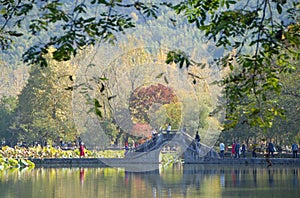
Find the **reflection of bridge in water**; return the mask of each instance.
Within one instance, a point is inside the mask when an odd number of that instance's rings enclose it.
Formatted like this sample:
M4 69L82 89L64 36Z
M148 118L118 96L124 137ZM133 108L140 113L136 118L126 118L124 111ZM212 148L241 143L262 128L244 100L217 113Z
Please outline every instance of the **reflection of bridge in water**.
M195 187L199 189L203 186L203 182L206 176L207 177L219 176L220 170L223 171L220 167L214 166L209 167L202 165L192 165L190 164L186 165L182 165L170 167L161 172L158 170L147 172L141 173L125 171L125 179L131 178L132 181L137 178L141 180L146 182L148 186L152 188L153 197L172 197L171 195L176 191L178 191L174 194L182 194L182 197L186 197L188 189L192 187Z
M168 145L175 145L180 147L182 152L182 157L185 164L207 161L213 158L219 158L219 154L210 147L202 143L197 143L193 137L188 134L184 132L178 131L174 131L166 132L168 131L163 131L157 135L143 144L131 150L126 154L125 158L132 162L139 163L144 163L157 164L161 162L160 155L163 148Z

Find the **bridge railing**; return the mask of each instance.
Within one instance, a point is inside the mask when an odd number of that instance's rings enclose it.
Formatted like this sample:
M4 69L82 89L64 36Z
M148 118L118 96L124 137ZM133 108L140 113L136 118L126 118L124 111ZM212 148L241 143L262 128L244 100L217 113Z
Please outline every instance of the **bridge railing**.
M132 148L128 151L131 152L146 152L153 149L158 142L156 141L159 141L159 138L169 139L173 138L176 134L179 134L179 131L175 130L170 131L162 130L153 137L142 144L137 146L138 147Z
M169 131L165 130L163 130L156 134L155 136L148 140L144 143L134 148L132 148L128 151L131 152L145 152L156 149L156 147L157 147L161 146L159 145L162 141L171 140L174 138L176 138L175 136L183 136L182 140L185 141L186 147L193 143L194 139L190 135L183 131L177 130L173 130ZM182 137L177 137L177 138L181 138Z

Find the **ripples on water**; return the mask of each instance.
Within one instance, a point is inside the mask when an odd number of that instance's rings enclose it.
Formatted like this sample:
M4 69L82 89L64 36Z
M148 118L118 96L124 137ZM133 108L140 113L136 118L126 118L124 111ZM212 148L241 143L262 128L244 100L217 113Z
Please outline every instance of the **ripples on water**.
M76 197L86 198L89 197L133 198L138 197L148 198L157 197L207 197L211 198L220 197L271 197L290 198L300 197L300 180L299 167L294 167L274 166L270 168L263 166L240 166L242 167L215 165L179 165L160 169L156 171L144 173L129 172L121 168L38 168L30 170L14 170L0 171L0 198L17 198L22 197L26 198L49 197L61 198Z

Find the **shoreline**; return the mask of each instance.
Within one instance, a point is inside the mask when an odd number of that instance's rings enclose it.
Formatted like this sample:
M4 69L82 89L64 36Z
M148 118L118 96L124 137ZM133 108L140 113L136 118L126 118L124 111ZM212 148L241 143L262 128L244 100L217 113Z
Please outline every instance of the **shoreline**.
M161 165L160 163L146 163L148 162L141 163L137 163L125 158L45 158L43 159L36 158L32 159L28 159L35 164L35 167L121 167L119 168L131 166L129 167L143 167L147 169L146 167L155 167ZM266 165L267 163L265 158L227 158L223 159L208 159L193 163L182 163L185 164L191 164L198 165L205 164L228 165ZM271 161L273 166L278 165L296 166L300 166L300 158L269 158Z

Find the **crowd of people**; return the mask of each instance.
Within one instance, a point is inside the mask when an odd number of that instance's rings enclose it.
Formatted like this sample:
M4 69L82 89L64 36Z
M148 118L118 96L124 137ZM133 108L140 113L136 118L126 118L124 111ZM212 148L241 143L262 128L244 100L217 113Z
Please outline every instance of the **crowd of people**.
M277 149L272 142L268 142L267 144L263 143L261 144L259 148L254 144L251 144L249 148L247 148L246 144L242 142L242 145L237 141L234 140L232 144L226 148L228 149L226 150L230 151L230 157L233 158L244 158L247 156L246 153L251 153L251 157L255 158L257 157L257 153L259 152L263 154L268 158L269 157L275 157L275 153L277 152L278 153L283 151ZM287 153L291 153L293 158L297 158L298 156L298 152L299 148L297 143L293 143L290 150L287 146L285 150L286 152ZM225 157L226 147L225 145L222 141L219 145L220 155L221 159Z

